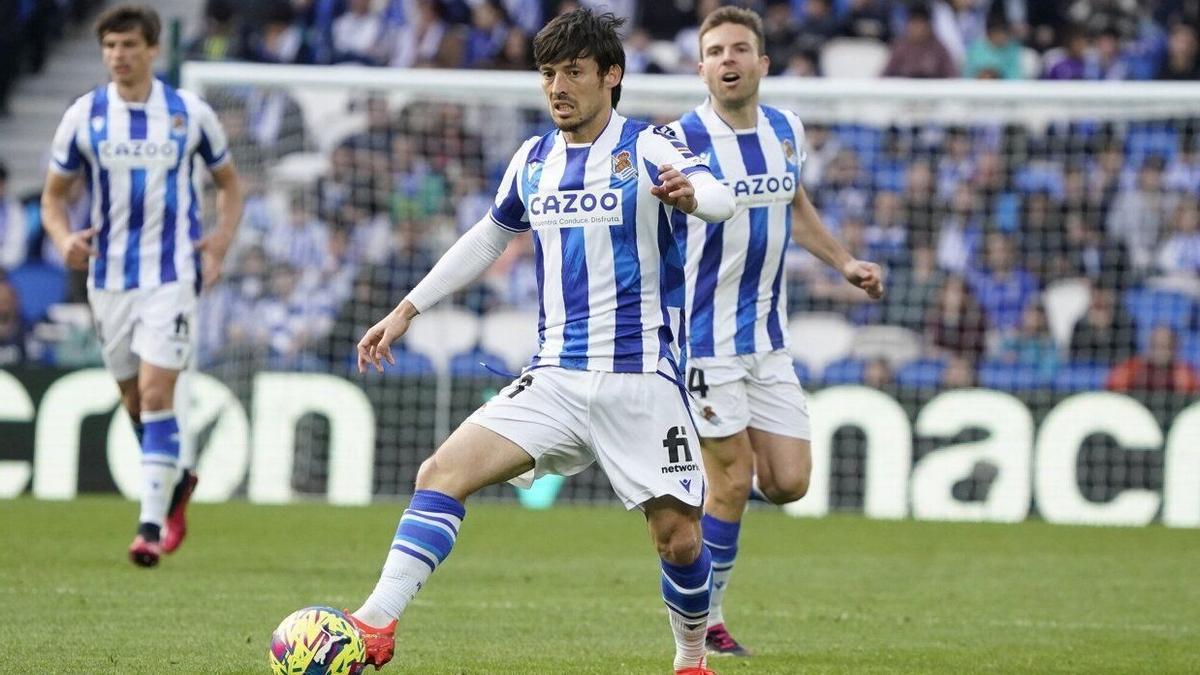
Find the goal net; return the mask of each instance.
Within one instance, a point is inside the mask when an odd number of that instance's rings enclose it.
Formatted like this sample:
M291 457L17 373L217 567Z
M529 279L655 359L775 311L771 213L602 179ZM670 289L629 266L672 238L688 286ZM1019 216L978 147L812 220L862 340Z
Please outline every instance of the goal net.
M868 387L893 400L911 425L910 463L952 443L984 448L997 436L983 421L949 431L917 423L921 412L936 395L981 389L1010 395L1029 412L1031 436L1052 408L1073 394L1111 390L1131 394L1164 429L1187 402L1200 356L1196 303L1200 257L1200 93L1193 87L1162 84L766 79L762 102L797 112L807 127L802 182L830 230L857 256L882 263L890 280L887 298L876 304L795 245L786 260L790 347L801 380L814 399L815 487L828 492L828 508L869 508L871 454L886 442L854 422L822 422L822 394L840 387ZM224 281L202 301L199 369L227 385L250 411L271 410L255 400L255 378L264 372L331 374L361 387L375 415L373 495L407 495L420 462L470 413L516 373L536 349L537 287L531 241L520 236L480 281L416 321L387 374L359 376L353 369L355 341L425 274L443 251L487 210L510 155L525 138L551 130L536 73L289 67L189 63L182 84L208 98L223 122L249 197ZM1128 448L1117 435L1100 430L1081 439L1074 477L1084 498L1102 504L1123 490L1163 488L1162 448ZM624 82L621 113L666 124L700 103L706 93L697 77L630 76ZM309 413L296 422L291 488L296 494L322 494L328 489L331 436L339 432L326 416ZM1003 479L1004 444L979 452L949 489L964 504L984 501ZM570 501L611 499L604 475L596 469L540 488ZM485 494L512 499L513 488L495 487Z

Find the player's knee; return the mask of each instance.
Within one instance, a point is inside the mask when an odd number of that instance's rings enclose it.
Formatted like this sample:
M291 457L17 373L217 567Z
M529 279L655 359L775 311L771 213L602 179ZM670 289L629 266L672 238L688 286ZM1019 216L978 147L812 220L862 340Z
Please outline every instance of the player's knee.
M805 472L785 477L782 481L775 480L768 484L759 485L769 502L779 505L794 502L804 497L807 493L810 481L809 473Z
M660 558L672 564L679 565L686 565L694 561L699 554L702 541L699 525L690 521L684 521L659 531L656 537L656 545Z
M708 500L717 502L728 509L739 511L744 507L748 497L752 481L752 475L748 472L724 472L718 480L714 472L710 477L708 485Z
M419 467L416 478L415 485L416 489L435 489L440 482L445 473L444 469L438 461L436 454L423 461Z

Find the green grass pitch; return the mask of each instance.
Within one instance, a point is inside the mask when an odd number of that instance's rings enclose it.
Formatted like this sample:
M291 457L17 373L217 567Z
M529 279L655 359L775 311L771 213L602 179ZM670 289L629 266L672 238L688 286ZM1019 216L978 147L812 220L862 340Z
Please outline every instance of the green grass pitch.
M1136 673L1200 672L1200 533L1155 527L1136 529L1064 528L1034 522L1015 526L871 521L849 515L808 521L761 509L748 515L726 611L730 627L757 655L748 660L715 659L719 673ZM402 505L339 508L316 504L270 507L237 503L194 506L190 540L156 570L135 569L125 558L137 505L108 497L53 504L26 499L0 502L0 673L268 673L266 654L270 631L289 612L312 603L354 608L373 586ZM615 508L563 506L538 513L494 504L471 504L457 549L420 595L400 625L396 658L383 673L670 673L671 638L659 596L659 568L640 517Z

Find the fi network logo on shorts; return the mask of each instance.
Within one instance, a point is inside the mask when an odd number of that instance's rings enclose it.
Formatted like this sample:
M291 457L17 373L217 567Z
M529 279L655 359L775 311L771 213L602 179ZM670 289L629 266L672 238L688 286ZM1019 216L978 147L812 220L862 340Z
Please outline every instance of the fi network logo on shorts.
M698 471L700 466L693 462L693 458L686 433L686 429L682 426L675 426L668 429L662 443L668 454L668 464L660 469L663 474Z

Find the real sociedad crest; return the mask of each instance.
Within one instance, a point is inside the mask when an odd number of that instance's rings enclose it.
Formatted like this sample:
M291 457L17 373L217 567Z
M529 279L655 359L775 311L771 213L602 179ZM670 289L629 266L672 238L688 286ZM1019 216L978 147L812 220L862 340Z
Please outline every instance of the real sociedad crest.
M612 155L612 171L613 175L622 180L628 180L636 177L637 171L632 161L631 155L628 150L622 150Z
M186 117L181 113L176 113L171 116L171 124L172 134L178 136L182 136L186 134L187 128L187 124Z
M797 159L796 148L790 139L784 139L782 142L782 146L786 161L790 164L795 164Z

